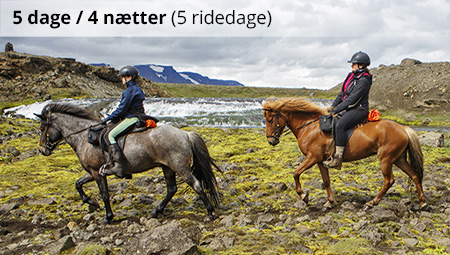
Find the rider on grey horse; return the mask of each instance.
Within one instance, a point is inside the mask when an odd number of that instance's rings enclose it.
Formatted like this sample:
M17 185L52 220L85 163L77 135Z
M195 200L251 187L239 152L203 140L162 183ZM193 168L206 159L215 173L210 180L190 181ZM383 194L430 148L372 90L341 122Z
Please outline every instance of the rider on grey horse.
M110 175L114 174L118 177L121 178L125 177L122 164L123 160L122 152L116 141L117 137L127 132L134 127L137 122L146 117L143 104L145 97L144 93L135 81L139 78L139 71L133 66L126 66L120 69L119 74L122 81L127 87L123 93L119 105L110 115L103 119L102 123L105 124L109 121L116 123L119 122L113 129L109 131L106 141L108 146L108 152L112 159L113 167L103 171L103 175Z

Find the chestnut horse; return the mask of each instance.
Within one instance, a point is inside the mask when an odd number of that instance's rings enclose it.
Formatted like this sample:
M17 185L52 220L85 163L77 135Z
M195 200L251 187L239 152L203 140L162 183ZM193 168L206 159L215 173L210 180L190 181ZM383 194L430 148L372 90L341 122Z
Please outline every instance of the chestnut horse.
M180 176L186 183L194 189L201 199L207 210L208 217L214 219L213 213L214 208L209 199L217 206L219 199L216 180L211 166L217 167L214 163L202 138L196 132L187 132L168 125L163 125L141 132L128 134L123 150L124 158L124 174L131 174L143 172L156 167L162 168L167 186L166 196L156 209L152 213L153 218L163 213L164 208L177 191L176 173ZM94 126L101 121L93 112L69 104L51 103L44 107L41 114L34 114L41 119L41 132L40 143L42 155L49 156L57 145L64 140L73 148L82 166L88 172L77 181L75 186L79 193L83 202L99 208L98 202L84 193L83 185L89 182L96 181L105 205L106 215L104 223L110 223L114 217L111 207L107 182L107 178L99 174L100 167L106 163L106 158L100 146L95 146L87 142L87 131L90 126Z
M384 180L384 184L381 190L374 199L366 203L365 210L378 204L388 190L394 183L392 165L394 164L409 176L415 184L418 193L421 209L427 205L422 187L423 171L423 157L417 133L412 129L389 120L381 120L374 122L368 122L356 127L346 146L343 158L344 162L354 161L377 154ZM277 145L285 127L289 128L297 139L299 148L306 157L294 172L295 190L303 201L308 202L308 195L302 190L299 178L301 174L317 163L319 167L327 194L327 201L323 206L324 210L331 208L335 203L330 184L329 172L322 162L329 157L332 149L328 150L332 140L331 134L323 132L320 128L318 120L319 116L327 114L326 110L307 100L299 98L283 99L268 98L262 105L266 122L266 134L268 142L273 146ZM406 155L409 154L409 163Z

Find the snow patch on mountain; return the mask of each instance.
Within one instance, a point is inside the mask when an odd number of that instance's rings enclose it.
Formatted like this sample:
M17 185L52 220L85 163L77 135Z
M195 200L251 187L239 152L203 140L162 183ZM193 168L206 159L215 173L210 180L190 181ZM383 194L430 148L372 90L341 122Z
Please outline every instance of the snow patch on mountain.
M245 86L237 81L232 80L228 80L212 79L206 76L193 72L178 72L171 66L167 66L151 64L146 65L136 65L135 67L138 69L141 76L154 82L167 83L190 84L218 85L231 86Z

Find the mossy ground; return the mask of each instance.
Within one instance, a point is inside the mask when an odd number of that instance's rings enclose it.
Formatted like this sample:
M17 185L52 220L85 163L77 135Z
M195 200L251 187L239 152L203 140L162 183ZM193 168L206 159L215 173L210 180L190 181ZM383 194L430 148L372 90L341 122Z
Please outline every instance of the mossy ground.
M326 215L319 210L325 201L326 193L317 184L322 182L318 167L313 167L301 176L302 187L310 193L309 209L298 209L292 206L300 199L293 189L293 173L296 166L296 161L301 155L293 135L282 137L280 145L273 147L268 144L263 129L237 129L195 128L189 127L184 130L198 132L205 139L211 155L219 166L226 163L235 163L239 168L223 173L216 173L216 177L231 180L231 185L228 189L219 191L223 194L222 206L216 211L219 219L205 224L206 230L203 234L202 240L212 237L225 236L234 239L234 245L226 249L215 251L202 246L201 251L206 254L299 254L297 247L306 247L316 254L381 254L388 251L393 242L403 243L402 239L396 236L393 229L399 229L397 225L379 224L375 226L386 234L386 238L375 248L362 238L351 227L366 216L354 212L338 213L340 205L346 201L353 201L366 197L372 199L382 187L382 176L375 156L359 161L345 164L342 170L331 170L330 174L337 205L328 215L332 216L335 223L339 226L337 231L330 231L326 226L315 220ZM81 167L73 150L66 144L61 144L52 156L45 157L41 155L18 161L3 161L0 165L0 190L4 195L0 197L0 205L13 201L28 200L37 200L49 197L56 199L56 203L48 205L33 205L25 202L20 209L30 213L23 215L10 215L12 220L29 222L34 215L45 214L47 219L61 219L79 222L87 213L86 205L82 205L74 184L85 172ZM301 217L308 214L313 220L293 225L294 230L302 226L309 228L315 234L314 238L304 237L297 231L281 231L286 225L270 226L266 228L258 228L253 225L244 227L234 225L228 229L220 225L220 219L233 213L237 215L244 214L256 221L258 216L269 213L282 217ZM447 144L444 148L423 147L425 162L425 178L445 178L444 173L427 171L434 165L449 170L450 149ZM403 198L411 197L414 203L418 203L414 187L411 193L408 177L396 168L394 172L396 183L384 200L398 201ZM185 222L197 222L205 212L203 205L197 202L189 211L178 203L169 203L166 212L169 218L184 219ZM10 130L15 133L25 132L37 127L37 123L31 121L14 119L9 122L5 120L0 123L0 133ZM0 149L4 150L9 146L15 146L20 152L38 147L38 135L32 135L1 143ZM423 237L412 253L443 254L444 247L438 245L433 238ZM182 182L173 200L184 198L189 204L195 196L194 191ZM134 202L131 208L124 209L138 211L138 217L150 217L147 207ZM85 186L85 191L102 203L96 185L91 183ZM448 233L449 228L440 217L436 216L434 227ZM163 176L159 168L132 177L136 179L142 176ZM137 195L144 192L130 185L123 197L131 193ZM287 190L281 191L273 185L281 182L288 186ZM162 200L165 194L155 194L155 199ZM438 198L429 197L431 204L436 203ZM118 203L112 203L113 210L119 210ZM96 214L103 218L104 211L99 209ZM122 180L110 178L110 183L116 183ZM425 187L426 192L436 187ZM238 192L229 192L232 188Z

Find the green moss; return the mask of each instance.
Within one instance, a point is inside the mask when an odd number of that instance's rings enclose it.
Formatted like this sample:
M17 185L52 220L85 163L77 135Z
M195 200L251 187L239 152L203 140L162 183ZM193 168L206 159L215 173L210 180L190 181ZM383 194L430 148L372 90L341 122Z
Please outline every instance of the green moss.
M37 121L26 119L6 119L0 118L0 135L10 135L29 131L33 130L37 128L39 123Z
M12 102L0 102L0 109L6 109L22 105L26 105L34 103L38 101L39 100L28 98L25 99L20 101Z
M216 97L218 94L222 97L239 98L265 98L276 95L278 97L310 97L313 93L315 98L330 99L335 97L337 93L324 90L300 88L297 89L281 88L249 87L235 86L200 85L164 83L154 83L155 86L168 92L169 96L176 97Z
M93 244L89 244L80 250L77 254L80 255L107 255L112 253L109 251L104 247L100 245Z
M327 251L332 252L332 254L372 254L372 253L368 251L371 251L371 247L369 243L366 239L362 238L348 238L341 240L336 243L328 248Z

